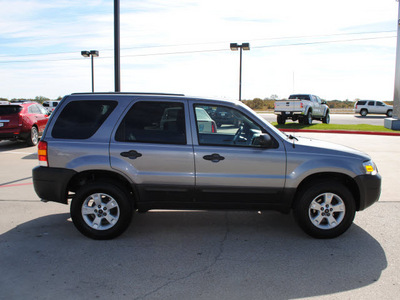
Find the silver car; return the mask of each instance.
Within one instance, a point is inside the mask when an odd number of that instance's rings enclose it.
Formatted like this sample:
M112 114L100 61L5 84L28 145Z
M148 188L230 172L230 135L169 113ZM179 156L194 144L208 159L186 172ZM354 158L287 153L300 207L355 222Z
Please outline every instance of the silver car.
M76 228L86 236L96 239L111 239L123 233L130 223L134 211L145 212L151 209L218 209L275 210L285 213L293 212L295 218L302 229L308 234L317 238L333 238L345 232L352 224L356 211L363 210L378 200L381 188L381 178L374 163L369 156L356 150L333 144L285 135L240 102L192 98L180 95L120 93L73 94L64 97L51 116L39 145L39 166L33 169L34 190L43 201L53 201L66 204L70 202L71 217ZM218 108L234 114L237 121L232 124L223 124L217 131L213 117Z

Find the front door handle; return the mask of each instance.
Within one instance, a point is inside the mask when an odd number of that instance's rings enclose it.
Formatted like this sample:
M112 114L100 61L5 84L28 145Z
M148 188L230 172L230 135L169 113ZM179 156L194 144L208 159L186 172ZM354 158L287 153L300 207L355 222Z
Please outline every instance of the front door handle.
M137 152L138 151L132 150L128 151L130 152L121 152L120 154L121 156L126 157L130 159L135 159L142 156L142 154Z
M224 157L219 155L220 154L215 153L214 154L208 155L203 156L203 159L212 161L213 162L218 162L225 159Z

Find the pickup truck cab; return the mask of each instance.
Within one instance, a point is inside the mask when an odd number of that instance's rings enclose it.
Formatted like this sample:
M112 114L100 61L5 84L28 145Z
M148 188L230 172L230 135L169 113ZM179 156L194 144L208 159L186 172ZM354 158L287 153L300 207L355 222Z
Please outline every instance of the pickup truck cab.
M277 116L277 122L281 125L285 124L287 119L291 119L294 121L300 120L298 121L307 125L312 123L312 120L319 120L327 124L330 122L329 109L325 101L321 99L317 96L309 94L294 94L290 95L288 100L276 100L274 112Z

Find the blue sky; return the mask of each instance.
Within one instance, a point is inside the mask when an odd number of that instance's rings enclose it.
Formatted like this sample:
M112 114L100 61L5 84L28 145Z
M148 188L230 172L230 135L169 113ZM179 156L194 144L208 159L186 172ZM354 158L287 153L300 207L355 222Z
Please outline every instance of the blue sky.
M121 90L125 92L167 92L218 98L238 99L239 63L239 53L229 50L229 42L249 42L252 50L243 52L242 99L250 99L257 97L264 98L275 94L282 98L292 93L314 93L325 99L353 100L357 98L388 100L393 100L398 3L394 0L287 0L283 1L257 0L238 1L232 0L140 0L120 0L121 16ZM113 30L113 0L60 1L18 0L10 1L0 0L0 97L10 98L33 98L38 95L53 98L75 92L91 92L90 60L79 55L81 50L100 50L100 57L94 59L95 73L95 91L114 91Z

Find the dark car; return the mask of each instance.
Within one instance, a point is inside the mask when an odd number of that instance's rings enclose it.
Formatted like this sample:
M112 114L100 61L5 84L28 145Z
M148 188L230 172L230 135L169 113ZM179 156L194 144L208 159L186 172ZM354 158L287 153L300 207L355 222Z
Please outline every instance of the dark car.
M33 102L24 103L0 105L0 140L25 140L29 146L37 145L40 136L44 130L49 118L49 113L41 104Z
M218 127L220 127L224 124L231 124L237 126L240 124L240 120L234 113L231 109L224 107L218 107L215 111L212 117L215 121Z

